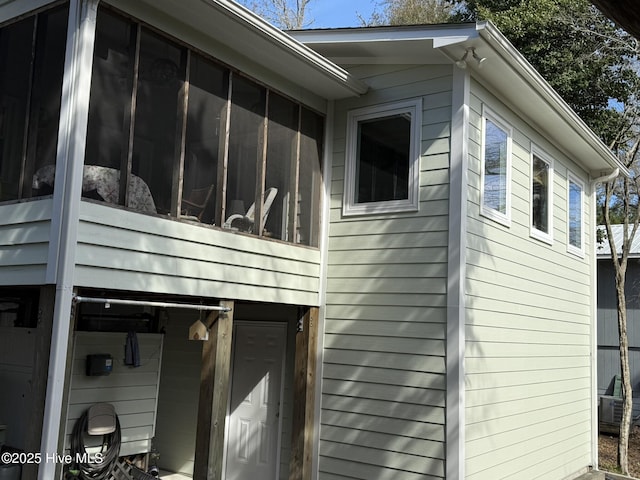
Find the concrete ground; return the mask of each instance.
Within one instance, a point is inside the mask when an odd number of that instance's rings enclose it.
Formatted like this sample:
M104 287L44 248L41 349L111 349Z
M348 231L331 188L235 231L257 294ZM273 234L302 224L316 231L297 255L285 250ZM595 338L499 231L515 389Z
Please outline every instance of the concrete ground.
M627 476L606 472L602 472L604 476L602 478L605 480L638 480L634 477Z

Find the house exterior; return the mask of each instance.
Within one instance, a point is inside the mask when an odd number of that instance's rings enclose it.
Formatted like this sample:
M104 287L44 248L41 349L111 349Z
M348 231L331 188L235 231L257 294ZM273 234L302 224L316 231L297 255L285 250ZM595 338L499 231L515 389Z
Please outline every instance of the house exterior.
M0 112L0 381L0 421L7 446L44 454L74 452L75 429L91 405L108 402L116 409L122 442L117 454L143 466L154 460L163 471L200 479L466 479L511 478L574 479L597 465L594 184L625 169L491 23L282 32L230 0L188 1L11 0L0 3ZM51 461L21 466L21 478L58 479L70 465Z
M615 280L615 271L612 263L610 246L606 238L597 246L598 284L597 311L598 357L598 394L601 395L621 398L622 393L619 384L616 384L616 377L620 375L619 336L618 331L617 308L617 300ZM637 235L631 243L628 262L625 288L627 315L627 331L629 342L629 356L632 386L635 392L640 382L640 333L638 329L640 310L639 298L640 288L640 266L638 262L640 255L640 243ZM616 246L622 246L623 230L623 225L611 225ZM633 409L633 419L640 415L640 399L634 394ZM606 236L606 228L599 224L598 228Z

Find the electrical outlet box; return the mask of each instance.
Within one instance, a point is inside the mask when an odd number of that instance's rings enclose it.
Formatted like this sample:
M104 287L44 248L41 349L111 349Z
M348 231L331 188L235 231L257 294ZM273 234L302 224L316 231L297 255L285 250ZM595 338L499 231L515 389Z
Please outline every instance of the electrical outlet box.
M109 354L91 354L87 355L86 362L86 376L104 376L108 375L112 372L113 366L113 357Z

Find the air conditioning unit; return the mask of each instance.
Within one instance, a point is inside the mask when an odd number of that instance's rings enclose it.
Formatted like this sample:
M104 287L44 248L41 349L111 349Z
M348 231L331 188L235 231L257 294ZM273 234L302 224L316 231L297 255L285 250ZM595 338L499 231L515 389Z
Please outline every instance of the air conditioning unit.
M619 425L621 420L623 404L623 399L619 397L609 396L600 396L599 409L599 419L600 425L614 426L617 428Z

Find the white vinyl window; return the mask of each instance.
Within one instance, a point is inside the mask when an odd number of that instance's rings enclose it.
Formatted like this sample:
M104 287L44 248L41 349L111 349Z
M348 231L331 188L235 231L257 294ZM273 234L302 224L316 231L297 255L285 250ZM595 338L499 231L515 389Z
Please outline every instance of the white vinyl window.
M481 172L481 214L507 226L510 224L511 190L511 167L512 129L496 115L485 107L483 110L482 129Z
M343 215L351 215L412 211L418 210L420 141L422 101L419 99L353 110L348 113L344 198Z
M553 160L545 153L534 146L532 149L531 160L531 181L530 185L531 191L530 203L531 223L531 236L548 243L552 243L553 237L553 227L552 223L553 215Z
M580 256L584 256L584 184L569 172L567 183L567 211L568 251Z

